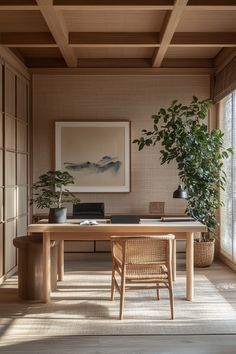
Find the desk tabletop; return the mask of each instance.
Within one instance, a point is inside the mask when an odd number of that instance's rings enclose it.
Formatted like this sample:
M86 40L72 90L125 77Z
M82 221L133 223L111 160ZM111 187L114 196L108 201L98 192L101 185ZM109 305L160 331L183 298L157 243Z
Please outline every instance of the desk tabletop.
M156 219L141 219L140 224L113 224L109 223L107 219L97 220L98 224L94 225L80 225L80 220L74 219L62 224L49 224L45 218L38 223L28 225L28 232L50 232L54 233L58 232L63 233L63 232L88 233L96 233L103 232L101 233L129 232L143 232L147 231L154 232L161 232L162 230L166 232L206 232L207 230L206 226L197 221L163 221Z

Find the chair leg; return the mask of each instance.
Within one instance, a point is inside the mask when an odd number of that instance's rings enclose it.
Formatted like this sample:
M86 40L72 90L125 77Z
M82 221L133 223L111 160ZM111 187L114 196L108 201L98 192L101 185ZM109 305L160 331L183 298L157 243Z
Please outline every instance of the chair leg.
M171 316L172 321L174 318L174 306L173 291L173 286L171 281L169 284L169 294L170 302Z
M158 286L160 285L157 284L157 300L160 300L160 288Z
M125 297L125 275L126 277L125 267L122 272L121 286L120 293L120 312L119 319L122 320L123 318L123 313Z
M176 279L176 241L175 238L172 242L172 273L173 281L177 280Z
M112 273L111 288L111 301L115 300L114 299L115 293L115 264L113 260L112 265Z

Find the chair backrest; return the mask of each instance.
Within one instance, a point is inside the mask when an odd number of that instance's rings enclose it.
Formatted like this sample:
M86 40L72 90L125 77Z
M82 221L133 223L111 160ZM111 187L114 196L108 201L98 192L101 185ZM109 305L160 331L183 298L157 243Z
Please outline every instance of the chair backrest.
M103 219L104 217L104 203L79 203L74 205L73 206L73 218L82 219Z
M172 242L176 236L170 234L169 235L147 236L136 236L124 237L114 236L111 238L112 242L112 247L113 255L122 261L122 263L129 264L138 264L155 263L166 264L171 262Z
M111 223L122 224L137 224L141 221L140 220L139 216L135 215L111 215L110 219L111 221Z

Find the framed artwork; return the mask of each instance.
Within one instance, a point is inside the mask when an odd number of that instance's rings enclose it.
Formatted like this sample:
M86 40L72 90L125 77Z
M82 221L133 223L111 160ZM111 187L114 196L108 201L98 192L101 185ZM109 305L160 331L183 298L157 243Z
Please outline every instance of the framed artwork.
M56 122L55 127L55 168L63 171L67 171L74 177L75 183L67 188L72 192L130 192L130 122L126 121L78 121L76 122Z

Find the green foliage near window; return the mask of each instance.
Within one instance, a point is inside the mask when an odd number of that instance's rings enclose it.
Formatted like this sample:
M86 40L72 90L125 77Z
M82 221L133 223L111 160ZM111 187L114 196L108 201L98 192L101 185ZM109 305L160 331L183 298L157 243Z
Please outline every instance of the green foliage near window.
M140 138L132 142L138 144L140 150L147 146L155 146L159 141L162 147L160 151L161 155L161 164L169 163L173 160L177 162L178 170L178 174L181 181L188 193L186 213L198 220L207 226L209 233L202 235L202 241L206 241L213 237L214 232L217 225L216 210L223 204L220 200L220 189L224 189L226 181L226 176L223 170L223 160L229 157L233 152L232 148L226 149L223 147L224 135L220 129L213 129L210 133L204 121L207 115L211 101L207 99L201 101L194 96L192 102L188 105L184 105L175 99L167 109L161 108L157 114L152 116L153 122L153 129L149 131L144 129Z
M67 203L69 202L75 204L79 203L80 199L78 198L64 187L68 185L74 184L74 178L67 172L63 172L59 170L55 171L49 171L45 174L41 175L38 180L33 186L33 197L31 200L31 204L34 203L36 204L37 208L41 209L48 208L61 208L63 203Z

